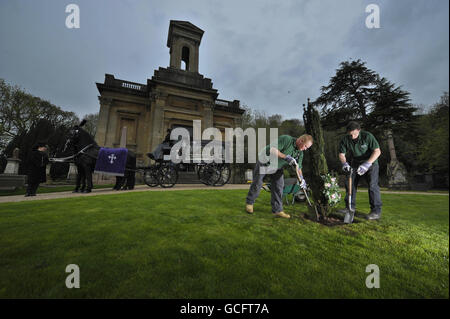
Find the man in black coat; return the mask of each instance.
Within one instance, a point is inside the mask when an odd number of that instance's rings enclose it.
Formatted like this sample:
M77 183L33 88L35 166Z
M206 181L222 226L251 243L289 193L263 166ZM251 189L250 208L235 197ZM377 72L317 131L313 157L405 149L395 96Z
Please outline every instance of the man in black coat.
M36 196L36 192L39 185L39 183L46 182L46 166L49 162L48 156L46 152L47 151L47 147L45 143L40 142L34 145L28 158L28 177L27 182L28 184L25 197L32 196Z

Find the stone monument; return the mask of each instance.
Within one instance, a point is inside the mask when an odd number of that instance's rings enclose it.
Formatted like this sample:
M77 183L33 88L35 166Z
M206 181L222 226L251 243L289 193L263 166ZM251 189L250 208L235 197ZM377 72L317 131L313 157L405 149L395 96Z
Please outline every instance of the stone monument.
M18 175L19 170L19 166L21 161L19 158L19 150L17 147L13 152L13 156L7 159L7 164L4 173L0 175L0 190L14 190L21 187L24 187L26 178L26 175Z
M391 189L409 189L409 184L407 178L407 172L405 167L403 163L402 163L397 159L396 154L393 137L392 130L389 129L385 131L387 138L390 155L391 160L388 164L387 168L388 186Z
M17 175L19 170L19 166L21 161L19 158L19 149L17 148L15 148L13 152L13 154L12 158L8 158L7 160L7 164L4 173L7 174L12 174Z

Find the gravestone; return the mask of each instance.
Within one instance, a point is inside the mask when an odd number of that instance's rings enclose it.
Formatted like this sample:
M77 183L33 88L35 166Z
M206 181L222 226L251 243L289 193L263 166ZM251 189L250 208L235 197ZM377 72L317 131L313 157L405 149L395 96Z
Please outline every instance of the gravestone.
M7 174L12 174L17 175L19 170L19 166L21 161L19 158L19 149L17 148L15 148L13 152L13 154L12 158L8 158L7 160L7 164L4 173Z
M19 158L19 150L17 147L13 152L13 156L7 159L7 164L4 173L0 175L0 190L14 190L21 187L25 187L26 175L18 175L19 167L21 161Z

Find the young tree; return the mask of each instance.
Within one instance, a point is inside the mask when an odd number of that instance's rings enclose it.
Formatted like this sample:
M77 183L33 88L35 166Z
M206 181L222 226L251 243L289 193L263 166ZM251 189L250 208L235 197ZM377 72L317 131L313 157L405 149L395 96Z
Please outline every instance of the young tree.
M313 207L310 211L310 217L317 219L326 219L330 211L330 207L328 203L328 198L326 197L324 177L328 175L328 167L324 153L324 141L319 112L315 109L312 103L310 103L308 98L307 108L304 107L304 114L303 114L306 132L312 136L314 140L309 152L307 152L309 158L310 168L309 181L312 192L313 202Z

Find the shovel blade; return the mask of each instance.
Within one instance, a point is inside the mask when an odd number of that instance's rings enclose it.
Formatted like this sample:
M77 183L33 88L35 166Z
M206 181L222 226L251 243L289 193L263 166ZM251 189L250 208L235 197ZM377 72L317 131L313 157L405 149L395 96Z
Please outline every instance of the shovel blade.
M348 210L345 215L344 219L344 223L347 224L351 224L353 221L354 217L354 213L355 212Z

